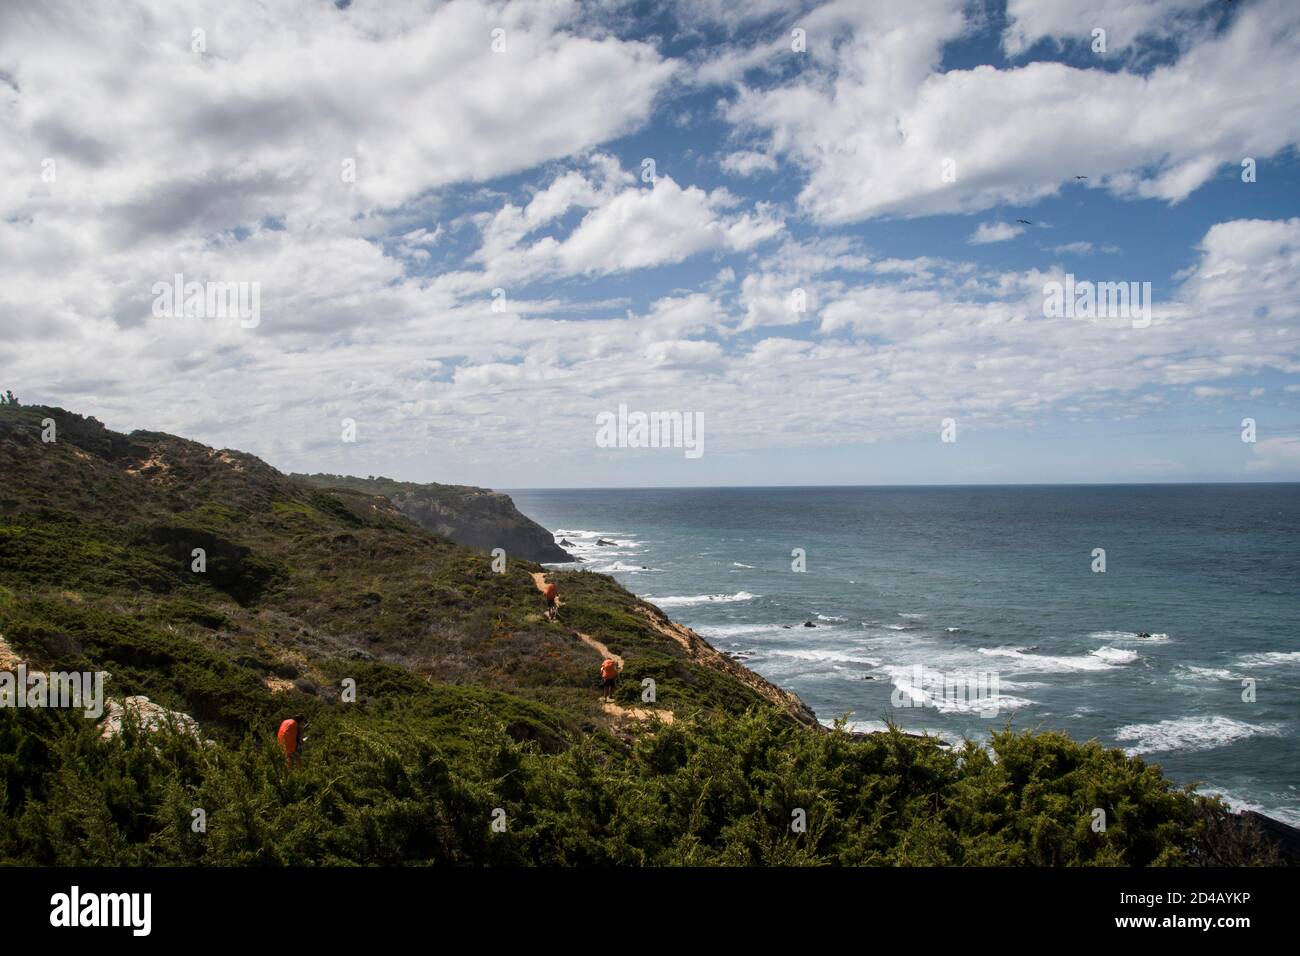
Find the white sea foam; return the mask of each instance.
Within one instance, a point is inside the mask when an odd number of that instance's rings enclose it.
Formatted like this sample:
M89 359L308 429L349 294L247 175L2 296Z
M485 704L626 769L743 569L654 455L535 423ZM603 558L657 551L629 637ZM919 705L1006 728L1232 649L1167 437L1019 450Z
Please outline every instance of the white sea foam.
M937 695L934 700L935 708L941 713L958 713L978 715L987 712L991 714L995 711L999 714L1009 710L1013 711L1034 705L1035 702L1029 699L999 693L995 698L987 698L976 701L953 700Z
M782 649L769 651L771 655L811 661L824 662L836 662L862 664L877 667L882 663L879 659L833 650L801 649Z
M754 566L738 562L733 562L733 567L745 569L753 569Z
M733 603L753 600L757 595L744 591L740 591L732 594L690 595L682 595L659 597L646 596L646 600L660 607L678 607L711 604L716 603L720 604Z
M1247 654L1242 655L1237 659L1236 666L1244 668L1254 668L1296 664L1300 664L1300 652L1265 652L1261 653Z
M1231 671L1225 668L1202 667L1190 665L1182 665L1178 672L1199 678L1218 680L1239 680L1238 676Z
M1266 815L1273 817L1286 823L1294 827L1300 827L1300 810L1293 806L1289 807L1277 807L1269 808L1265 811Z
M965 682L978 678L975 673L947 672L921 673L921 685L916 682L916 670L914 665L892 665L883 668L888 675L892 684L909 700L913 707L930 707L941 713L992 713L1004 710L1014 710L1033 705L1034 700L1002 694L1000 679L997 695L971 699L963 695L954 697L946 694L939 681L940 674L946 678L962 681L965 688L971 686Z
M630 564L620 561L616 561L605 565L593 566L590 570L599 573L626 573L630 574L639 573L645 571L659 571L660 569L634 564Z
M554 532L555 543L587 561L635 555L644 542L637 539L626 537L620 532L601 531L582 529L561 529ZM598 540L608 542L604 544L597 544ZM568 541L567 545L560 542Z
M1034 701L1030 699L1003 694L999 694L997 698L997 705L999 710L1017 710L1025 707L1035 705Z
M1125 750L1130 754L1140 754L1171 751L1195 752L1217 748L1259 735L1277 736L1283 732L1279 725L1251 724L1221 715L1188 716L1151 723L1125 725L1114 732L1117 740L1134 742Z
M1014 647L997 647L993 648L978 648L978 654L1012 660L1027 670L1042 672L1071 672L1100 671L1130 663L1138 658L1136 651L1106 647L1099 648L1081 656L1059 656L1038 654Z
M730 624L726 625L704 625L694 629L706 638L723 640L760 635L778 635L787 629L778 624ZM645 600L653 600L647 596Z
M1013 681L999 678L999 690L1023 690L1040 688L1052 686L1044 682L1038 681Z
M1110 664L1125 664L1130 663L1138 659L1138 652L1132 650L1115 648L1104 646L1090 652L1090 655Z
M583 529L559 529L554 534L556 544L564 548L585 564L591 570L601 573L633 572L642 570L640 564L633 564L642 541L621 536L618 532L599 531ZM596 544L603 540L609 544ZM621 558L632 559L625 562Z
M1223 789L1211 787L1205 787L1198 790L1202 795L1211 796L1219 796L1235 811L1253 810L1293 826L1300 826L1300 809L1294 806L1286 807L1269 806L1241 796Z
M1200 794L1208 797L1219 796L1226 802L1231 809L1238 812L1246 810L1252 810L1258 812L1263 812L1264 808L1262 804L1240 797L1233 793L1222 789L1210 787L1197 790Z
M845 621L845 618L836 616L830 616L819 613L816 616L818 620L826 622L841 622Z
M989 670L988 659L975 653L972 648L961 646L942 638L928 636L921 632L910 630L904 636L884 627L874 632L868 632L854 641L868 653L881 656L892 664L921 664L926 667L957 672Z

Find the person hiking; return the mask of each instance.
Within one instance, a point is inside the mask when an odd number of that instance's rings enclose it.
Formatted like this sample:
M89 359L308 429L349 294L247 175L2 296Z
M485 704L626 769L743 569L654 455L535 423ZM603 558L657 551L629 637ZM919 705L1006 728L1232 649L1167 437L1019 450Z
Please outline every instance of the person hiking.
M558 588L554 582L548 582L543 590L543 595L547 605L546 616L549 620L555 621L558 617Z
M281 724L277 733L277 738L280 748L284 752L288 766L292 768L301 763L301 752L304 739L302 732L304 717L299 714L284 720Z
M603 699L612 700L619 673L619 666L613 659L607 658L603 662L600 668L601 685Z

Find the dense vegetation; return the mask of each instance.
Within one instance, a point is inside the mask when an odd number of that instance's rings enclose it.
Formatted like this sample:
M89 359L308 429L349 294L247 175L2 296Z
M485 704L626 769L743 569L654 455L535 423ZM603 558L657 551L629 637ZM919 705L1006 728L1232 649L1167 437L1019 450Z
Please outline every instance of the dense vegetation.
M565 607L560 624L545 621L527 561L494 574L488 558L412 524L383 498L347 488L327 491L288 478L254 458L155 433L116 434L63 410L4 406L0 413L0 649L46 669L106 669L110 696L141 695L200 721L202 740L177 729L149 733L131 723L113 740L77 712L0 709L0 861L40 864L399 864L1157 864L1270 862L1272 846L1216 804L1175 787L1142 759L1054 734L1000 733L985 747L949 748L898 732L865 736L806 727L797 709L741 667L671 639L646 607L608 578L583 572L559 575ZM602 710L593 685L599 657L574 632L591 633L627 660L618 702L637 708L642 677L652 677L672 724ZM290 771L271 737L280 719L296 712L307 716L305 761ZM57 442L39 439L45 418L57 420ZM207 571L190 570L194 548L205 550ZM1095 807L1107 813L1104 833L1091 828ZM345 680L356 681L357 701L340 696ZM195 830L195 809L204 810L205 831Z
M998 734L989 753L974 744L953 752L896 732L859 739L800 728L768 708L738 718L714 714L639 735L626 747L597 736L581 736L557 753L521 740L508 709L492 696L442 688L346 713L322 714L314 723L307 762L288 772L267 736L207 746L181 733L131 733L102 744L86 720L48 712L0 715L0 796L8 811L0 819L0 855L14 861L65 864L283 864L400 863L581 864L982 864L986 865L1179 864L1205 859L1200 823L1207 811L1165 782L1157 770L1094 744L1081 746L1057 734ZM1112 808L1105 834L1089 827L1093 806ZM206 833L193 832L194 808L206 811ZM792 831L793 813L806 812L806 832ZM492 829L496 809L504 811L504 830Z

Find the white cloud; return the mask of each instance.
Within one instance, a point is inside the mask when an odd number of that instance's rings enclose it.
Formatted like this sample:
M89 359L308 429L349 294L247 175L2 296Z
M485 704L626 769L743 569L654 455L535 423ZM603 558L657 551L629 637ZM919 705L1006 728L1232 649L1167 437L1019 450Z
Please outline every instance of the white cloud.
M591 413L626 400L632 407L705 410L714 451L872 441L927 432L950 413L971 427L1033 425L1047 412L1122 413L1245 389L1238 379L1265 371L1298 373L1300 219L1242 219L1210 227L1148 329L1042 318L1042 285L1060 271L995 271L890 245L879 259L860 239L818 231L818 222L982 208L1011 196L1047 195L1083 163L1092 186L1127 195L1182 195L1229 150L1267 154L1293 140L1295 89L1277 63L1291 50L1287 11L1262 2L1243 10L1230 34L1186 47L1178 63L1143 76L1046 64L938 72L943 44L967 29L961 1L821 6L800 19L810 32L806 68L791 72L785 32L749 58L777 63L771 83L743 86L725 108L756 150L690 158L711 176L721 161L738 175L789 158L809 173L793 239L781 207L687 182L688 161L647 185L599 145L639 125L680 68L647 45L579 29L573 3L379 5L175 3L167 19L138 7L0 10L0 61L19 86L0 85L0 363L27 401L52 399L120 426L147 425L257 452L282 465L350 471L432 448L442 463L473 461L493 481L525 459L568 465L591 451ZM181 271L187 278L260 281L263 316L257 330L150 316L151 284ZM1125 274L1122 260L1091 260L1094 281L1158 278ZM958 143L956 184L941 184L936 159ZM210 55L189 53L188 23L207 25ZM359 445L339 445L338 418L358 420ZM59 160L59 180L43 184L38 160L49 152ZM488 28L506 26L508 54L490 54ZM340 183L338 158L358 157L358 182ZM689 262L685 269L640 280L635 271ZM1258 460L1284 462L1288 446L1267 445ZM505 288L505 311L492 311L491 289ZM525 180L470 185L527 169ZM794 289L806 292L806 313L790 308ZM718 74L734 78L744 52L727 63ZM975 235L1015 228L987 222ZM1080 241L1053 251L1085 254ZM52 17L69 26L45 35Z
M412 230L400 236L397 242L397 247L403 256L420 260L426 260L431 257L430 248L436 245L443 237L443 230L440 224L433 230L422 228Z
M968 237L967 242L974 245L989 244L1011 240L1024 233L1024 227L1020 225L1002 222L980 224L976 231Z
M1098 246L1088 241L1076 241L1069 243L1061 244L1051 247L1050 251L1058 255L1090 255L1098 253L1109 255L1122 253L1122 248L1112 244L1106 244Z
M31 348L9 336L0 343L0 362L16 382L43 383L29 401L52 396L113 423L142 423L261 453L279 464L347 471L376 458L398 459L414 445L500 469L526 455L538 461L580 461L590 450L590 415L623 401L641 408L684 408L706 412L714 451L872 441L924 432L950 414L967 426L1029 426L1054 409L1127 414L1146 404L1143 389L1156 387L1175 401L1238 376L1295 366L1295 322L1300 265L1294 258L1299 221L1241 220L1207 230L1197 261L1170 300L1157 303L1151 328L1042 318L1042 288L1050 273L983 274L969 265L933 259L873 261L832 281L814 267L862 258L843 243L786 244L741 276L734 306L699 292L663 296L641 313L619 309L575 319L561 302L520 303L517 311L492 313L488 298L462 302L392 271L395 265L359 239L354 249L299 248L272 229L231 247L264 262L275 288L295 290L283 300L271 296L257 330L158 320L119 329L83 318L52 348ZM812 293L804 325L786 325L787 266L799 261ZM358 420L361 437L356 447L338 444L337 421L344 416ZM545 409L548 427L538 432L522 409ZM773 323L792 330L769 338L752 334ZM1277 320L1261 323L1255 316L1262 307ZM1249 261L1262 283L1239 271Z
M723 189L708 193L695 186L682 187L669 176L658 176L651 185L637 184L619 188L629 177L595 186L581 177L569 173L537 196L524 212L508 205L485 225L485 243L477 256L490 276L591 275L608 274L675 263L705 251L745 251L781 233L784 225L771 206L759 203L752 212L731 212L737 200ZM542 223L552 221L574 206L590 209L567 237L545 236L527 244L515 244ZM540 202L546 207L544 215L531 217L530 212ZM553 198L557 191L564 194L562 200Z
M1175 61L1144 73L1036 62L1013 68L940 69L944 46L963 33L962 0L920 0L906 4L828 3L809 16L809 34L847 36L846 43L810 45L808 66L788 82L762 84L736 80L737 96L726 108L726 116L745 133L767 138L765 149L804 168L807 178L799 201L817 221L831 225L876 217L976 212L1003 203L1025 205L1056 193L1076 175L1089 175L1088 185L1117 195L1181 201L1223 166L1250 156L1262 160L1300 142L1300 90L1290 80L1300 53L1300 6L1283 0L1264 0L1242 7L1224 34L1199 35ZM945 180L945 159L954 162L955 181Z
M752 176L760 172L771 172L776 170L777 166L776 162L772 157L762 153L751 151L737 151L725 155L720 164L722 169L727 172L744 177Z
M695 366L712 367L722 355L721 348L717 342L692 340L665 340L652 343L646 347L644 354L652 365L661 367L666 366L684 367Z
M757 21L778 15L790 15L799 7L788 0L689 0L677 6L675 11L679 18L689 27L708 25L720 26L731 32Z
M809 289L809 282L784 274L760 272L747 274L741 282L740 301L746 311L740 326L741 330L769 326L790 325L802 323L816 314L815 290ZM803 294L801 301L797 296L801 289Z
M149 325L152 284L180 272L195 280L261 282L265 337L310 329L326 336L402 321L421 310L451 307L453 284L430 288L417 297L397 286L404 264L386 257L378 240L392 234L392 255L416 263L427 262L446 235L428 224L440 190L460 181L483 180L570 155L638 127L677 68L648 44L579 34L579 5L526 1L504 6L461 0L431 8L418 0L384 4L361 0L342 10L328 3L261 4L246 0L177 0L165 8L129 1L107 7L54 0L35 9L0 5L0 62L11 82L0 83L0 313L7 340L60 337L72 352L113 332ZM491 28L506 30L506 53L491 52ZM195 28L205 30L206 52L190 49ZM528 210L536 225L549 215L541 200ZM343 181L346 160L355 160L355 182ZM53 182L41 178L46 157L55 165ZM554 199L566 208L579 199Z
M264 4L221 0L174 2L164 15L151 4L126 2L109 7L54 1L22 16L13 6L0 23L0 58L21 92L6 91L11 107L0 115L25 164L4 169L12 183L0 202L20 202L33 181L32 156L62 159L65 171L47 197L64 203L93 198L102 212L127 219L130 230L167 230L206 213L210 227L224 227L251 216L330 213L341 217L367 208L396 206L433 187L509 173L589 147L639 126L676 68L649 45L571 33L578 6L521 1L503 6L460 0L429 10L423 2L357 2L342 10L329 3ZM206 53L191 51L191 24L206 31ZM356 183L340 182L341 162L356 159ZM490 30L506 30L506 52L492 53Z
M1300 321L1300 298L1296 295L1297 277L1300 273L1300 217L1283 220L1240 219L1217 224L1209 229L1199 245L1201 259L1183 281L1180 296L1198 313L1232 317L1235 324L1255 334L1275 337L1281 343L1294 344L1298 331L1287 324Z
M1142 36L1165 39L1176 35L1191 25L1189 15L1207 7L1206 0L1143 0L1139 4L1128 0L1008 0L1007 9L1008 26L1003 35L1003 46L1008 55L1018 55L1040 40L1073 41L1092 46L1094 29L1105 29L1106 54L1113 55L1128 49Z
M0 9L0 62L14 83L0 85L0 247L15 251L5 257L11 294L32 296L23 321L60 321L48 315L94 313L91 298L130 299L183 264L210 274L203 250L216 246L219 260L234 236L273 225L290 246L341 250L381 234L450 183L491 178L569 155L638 127L677 68L647 44L577 35L574 4L521 1L504 7L460 0L429 10L424 3L274 4L204 0L171 3L164 15L152 5L129 2L108 7L56 1L23 12L9 4ZM95 263L96 278L84 278L63 302L52 302L47 277L64 273L69 263ZM415 259L427 258L428 242L403 240L396 249ZM492 53L490 29L506 29L506 53ZM350 273L351 263L315 260L324 272ZM206 52L192 52L190 30L206 30ZM43 158L54 162L55 181L41 179ZM25 293L12 287L29 279L37 283ZM344 180L352 162L356 181Z
M1252 456L1247 462L1246 467L1249 472L1272 472L1284 470L1293 473L1300 470L1300 438L1292 437L1276 437L1259 440L1251 446Z

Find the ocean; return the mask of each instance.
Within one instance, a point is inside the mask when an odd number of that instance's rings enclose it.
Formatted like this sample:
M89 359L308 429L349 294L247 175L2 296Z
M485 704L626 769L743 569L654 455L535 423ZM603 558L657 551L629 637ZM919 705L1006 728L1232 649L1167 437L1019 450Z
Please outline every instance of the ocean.
M738 488L510 491L519 509L567 541L589 569L607 573L767 678L799 694L826 723L845 715L854 729L880 729L886 720L951 741L986 739L999 728L1061 730L1078 740L1096 739L1162 765L1171 779L1300 826L1300 484L1216 485ZM984 691L974 703L957 690L963 686ZM804 571L794 570L796 548L804 551Z

